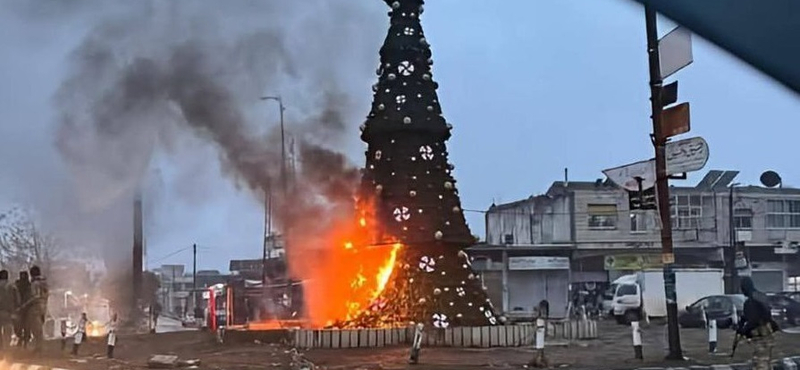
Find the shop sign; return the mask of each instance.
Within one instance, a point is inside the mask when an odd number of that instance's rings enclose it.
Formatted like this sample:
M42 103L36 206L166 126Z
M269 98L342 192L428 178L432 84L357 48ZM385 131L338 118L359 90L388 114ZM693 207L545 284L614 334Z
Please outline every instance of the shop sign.
M563 257L526 256L522 257L509 257L509 270L561 270L570 268L570 261L568 257Z
M639 254L632 254L630 255L609 255L605 257L605 270L615 270L619 271L632 270L638 270L654 268L662 268L661 255Z

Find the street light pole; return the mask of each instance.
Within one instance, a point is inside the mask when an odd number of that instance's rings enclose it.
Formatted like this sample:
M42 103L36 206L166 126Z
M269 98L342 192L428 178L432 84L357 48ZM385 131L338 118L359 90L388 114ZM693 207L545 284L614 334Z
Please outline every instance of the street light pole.
M279 96L265 96L260 99L265 100L272 100L277 101L279 105L280 121L281 149L281 180L284 193L287 187L286 164L286 152L285 137L284 114L285 108L283 104L282 98Z
M672 360L683 360L677 316L678 311L677 303L672 232L671 211L669 199L669 188L666 161L666 150L667 136L662 128L662 119L663 103L662 99L663 81L660 70L660 61L657 30L657 15L655 10L646 3L645 12L647 43L647 48L649 59L649 73L651 93L651 102L653 129L652 141L655 148L656 184L657 201L661 223L662 260L666 302L669 352L666 358Z
M266 218L265 227L266 231L264 235L262 257L262 283L266 283L266 271L267 259L272 257L272 245L270 245L272 236L271 218L272 216L272 190L271 183L269 189L264 190L268 193L265 194L266 202L265 207ZM273 100L278 102L279 108L280 125L281 147L281 163L280 172L282 192L285 195L287 188L287 167L284 116L285 107L281 96L267 96L261 97L261 100Z

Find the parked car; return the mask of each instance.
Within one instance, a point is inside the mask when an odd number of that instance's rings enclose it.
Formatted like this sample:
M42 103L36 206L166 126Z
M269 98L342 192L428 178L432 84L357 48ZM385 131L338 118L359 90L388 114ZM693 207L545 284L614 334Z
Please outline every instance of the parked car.
M796 291L798 292L785 292L779 293L779 294L787 297L797 302L800 302L800 291Z
M770 307L773 319L781 325L797 326L800 322L800 302L797 301L791 298L789 294L782 293L778 294L770 294L768 295Z
M715 320L718 328L729 328L742 315L744 303L747 298L743 295L714 295L704 297L686 307L684 312L679 315L679 323L682 328L700 328L706 325L705 313L710 321L711 319Z

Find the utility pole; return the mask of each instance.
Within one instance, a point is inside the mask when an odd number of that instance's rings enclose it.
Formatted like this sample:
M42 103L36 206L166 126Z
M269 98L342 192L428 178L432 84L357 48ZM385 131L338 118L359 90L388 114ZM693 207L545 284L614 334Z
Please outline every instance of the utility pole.
M277 101L279 105L280 125L281 147L281 185L284 192L287 190L287 175L286 177L287 167L286 148L285 137L284 114L285 108L281 96L277 95L278 96L265 96L260 99L263 100L272 100Z
M139 313L139 301L142 297L143 265L143 224L142 201L142 196L141 192L137 190L134 200L134 208L133 223L134 223L132 259L132 278L133 290L131 306L134 312Z
M663 102L662 97L663 80L661 74L657 27L657 17L656 12L650 5L645 5L645 12L649 69L653 131L651 139L655 148L656 186L657 200L661 223L662 258L668 326L668 334L669 352L666 359L675 360L683 360L677 316L678 311L676 293L676 280L674 268L675 259L673 251L672 228L667 167L665 150L668 137L662 123Z
M197 245L193 243L193 280L192 297L192 301L193 309L197 307L196 291L197 289Z
M728 204L729 218L729 247L724 255L725 265L725 288L726 294L737 294L739 289L738 278L738 273L736 265L737 243L736 227L735 223L734 206L734 189L739 184L735 183L730 185L729 190Z

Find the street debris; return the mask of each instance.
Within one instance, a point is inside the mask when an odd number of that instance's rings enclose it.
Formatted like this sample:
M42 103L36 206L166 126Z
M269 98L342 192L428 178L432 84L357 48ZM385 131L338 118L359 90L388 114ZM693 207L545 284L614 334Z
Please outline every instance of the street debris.
M154 355L148 359L147 364L149 368L162 369L174 368L178 365L179 357L174 355Z

